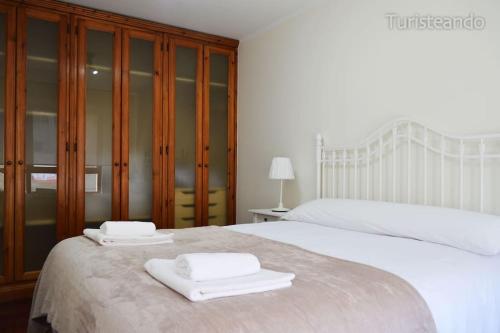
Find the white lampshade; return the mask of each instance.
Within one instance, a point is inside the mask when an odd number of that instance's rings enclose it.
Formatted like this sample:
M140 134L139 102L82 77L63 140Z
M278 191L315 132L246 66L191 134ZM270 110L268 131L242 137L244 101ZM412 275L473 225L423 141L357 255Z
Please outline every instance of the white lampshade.
M285 180L290 179L294 179L294 173L292 165L290 159L285 157L273 157L272 162L269 173L269 178L272 179Z

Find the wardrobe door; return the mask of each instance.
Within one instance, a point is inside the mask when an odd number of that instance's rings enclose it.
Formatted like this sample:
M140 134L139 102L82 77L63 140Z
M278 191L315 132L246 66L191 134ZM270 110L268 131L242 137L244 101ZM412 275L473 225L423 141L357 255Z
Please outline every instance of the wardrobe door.
M192 227L201 225L202 175L202 98L203 62L202 45L192 42L180 40L171 40L169 55L169 119L169 132L168 130L170 152L169 156L168 181L169 194L168 227L181 228Z
M151 33L125 30L123 33L122 78L122 163L121 178L122 182L121 195L121 220L154 221L160 228L161 224L160 171L161 156L163 149L161 142L161 50L162 36Z
M14 142L15 96L14 92L15 88L15 13L15 9L0 4L0 252L0 283L11 281L13 276L14 214L13 216L14 200Z
M19 9L18 14L17 82L18 104L16 119L16 221L15 236L16 258L16 280L35 278L49 252L59 239L64 238L66 231L66 181L67 77L67 17L59 14L28 9Z
M234 103L234 78L235 58L234 51L213 47L206 47L204 61L204 132L203 136L204 152L203 157L204 161L203 184L204 191L203 200L203 222L209 225L224 225L234 223L234 194L235 172L235 126Z
M76 141L72 148L76 150L76 173L77 177L76 194L77 205L76 209L77 233L81 234L83 227L98 227L103 221L120 219L120 172L121 166L120 147L121 113L120 109L121 63L121 30L115 26L87 20L78 20L78 47L77 64L78 68L77 99L77 132Z

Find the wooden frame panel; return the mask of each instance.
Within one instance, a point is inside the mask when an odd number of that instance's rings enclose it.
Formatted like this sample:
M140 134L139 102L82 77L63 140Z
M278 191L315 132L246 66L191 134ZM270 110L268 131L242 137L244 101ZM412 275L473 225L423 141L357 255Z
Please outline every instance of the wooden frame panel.
M209 186L208 181L209 181L210 127L210 54L220 54L228 57L228 94L227 98L228 108L228 118L227 159L227 183L226 204L227 224L235 224L235 198L236 176L236 122L235 99L236 59L235 50L211 46L206 46L204 50L204 99L203 134L203 193L202 205L203 209L202 216L203 225L208 225L209 216L208 211L209 205L208 194Z
M121 29L113 25L87 20L78 19L76 23L77 27L77 98L76 119L76 141L73 146L76 156L76 221L75 236L83 232L85 221L85 139L86 85L86 79L85 75L86 65L86 54L87 30L93 30L109 32L114 34L113 73L113 106L112 161L113 165L112 176L112 220L120 220L120 196L121 188L120 184L121 164L121 41Z
M195 197L195 226L202 226L202 211L203 189L202 174L203 176L203 152L202 148L203 138L202 132L203 126L203 48L202 44L190 41L175 39L169 40L169 60L168 64L169 74L169 78L168 83L170 88L168 92L168 133L166 133L166 139L170 148L168 156L168 173L166 185L167 189L163 192L167 194L167 199L165 200L167 208L167 228L174 228L175 210L175 111L176 71L176 47L178 46L197 49L196 90L196 164Z
M69 82L68 125L68 144L67 148L68 152L68 197L67 201L68 223L68 237L77 235L77 193L77 157L76 150L71 148L76 147L78 133L77 128L78 111L77 106L78 84L78 58L77 19L71 15L69 23L69 64L68 72Z
M171 165L170 156L170 129L169 125L170 95L170 90L169 86L170 78L169 66L170 58L170 44L167 35L163 34L162 39L162 68L163 72L161 86L162 91L161 108L161 118L160 120L162 124L161 143L163 150L163 154L161 154L161 180L160 184L161 202L161 228L172 228L170 221L174 221L169 217L172 211L172 217L174 210L169 208L172 207L174 201L170 193L170 186L171 186L169 178Z
M0 277L0 284L12 281L14 277L14 202L15 186L14 171L15 147L14 143L15 131L15 63L16 47L15 43L16 37L16 17L15 8L0 4L0 12L5 14L6 32L5 78L4 133L4 219L4 232L0 237L3 237L4 245L2 250L4 262L3 273Z
M132 38L150 41L154 43L154 58L153 62L154 66L153 89L153 122L152 127L153 135L152 150L153 164L152 181L153 191L152 214L153 220L159 228L162 224L161 219L161 155L163 155L163 151L161 134L162 128L161 102L162 56L161 52L162 36L158 34L131 30L124 30L122 35L123 39L122 44L122 108L121 116L122 138L121 153L122 159L121 163L122 167L121 174L121 219L125 220L129 220L129 126L129 90L130 68L130 39Z
M128 212L129 204L128 200L129 196L128 188L129 170L128 166L129 160L129 94L128 96L129 88L129 73L130 57L129 46L130 32L127 30L123 30L122 35L122 59L121 94L122 97L121 102L121 143L120 147L121 151L120 182L121 186L120 197L120 220L128 220Z
M25 192L25 175L26 167L24 162L25 154L25 126L26 104L26 89L27 51L26 47L27 29L27 21L29 17L59 24L59 73L57 150L57 210L56 235L58 240L63 239L67 233L66 208L66 162L67 124L68 120L67 109L67 85L68 81L67 72L68 37L67 33L68 17L60 14L21 7L18 11L17 24L17 71L17 101L16 124L16 151L15 228L15 280L28 280L35 279L38 275L38 271L25 272L24 268Z

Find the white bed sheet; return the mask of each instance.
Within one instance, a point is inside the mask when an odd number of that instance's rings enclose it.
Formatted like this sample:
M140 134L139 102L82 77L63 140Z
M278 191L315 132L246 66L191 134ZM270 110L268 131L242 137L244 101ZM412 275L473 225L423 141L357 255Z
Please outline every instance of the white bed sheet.
M310 251L373 266L397 275L412 285L421 295L427 303L434 318L439 333L500 333L500 256L483 256L446 246L409 239L363 233L306 223L283 221L227 226L231 230L255 235L289 244L295 245Z

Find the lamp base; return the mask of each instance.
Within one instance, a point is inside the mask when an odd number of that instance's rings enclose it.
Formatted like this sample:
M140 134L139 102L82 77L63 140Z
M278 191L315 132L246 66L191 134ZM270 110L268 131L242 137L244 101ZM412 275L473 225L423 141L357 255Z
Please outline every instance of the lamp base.
M270 210L273 212L286 212L290 211L290 209L281 207L277 207L279 208L274 208Z

